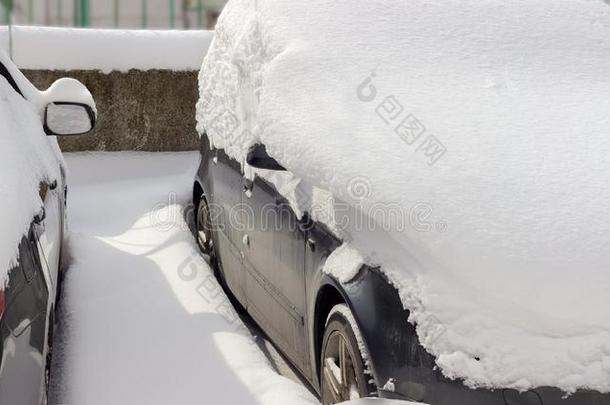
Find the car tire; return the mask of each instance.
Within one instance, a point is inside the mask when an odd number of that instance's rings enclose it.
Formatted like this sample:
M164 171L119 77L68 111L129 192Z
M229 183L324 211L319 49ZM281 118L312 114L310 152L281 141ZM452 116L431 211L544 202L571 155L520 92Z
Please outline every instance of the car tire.
M332 308L327 319L325 331L321 348L320 368L321 394L323 405L329 405L370 396L375 392L374 385L370 383L372 378L366 364L368 355L362 341L359 329L347 305L339 304Z
M195 221L195 237L201 252L209 257L209 264L213 271L216 278L228 297L239 315L247 315L246 310L232 292L228 286L220 258L217 253L213 233L213 225L210 220L209 206L204 196L202 195L197 207ZM203 234L200 232L206 232Z
M202 195L198 204L195 220L196 230L195 236L201 252L210 257L210 264L215 271L217 267L217 258L212 233L213 229L210 217L210 213L208 204L204 196Z
M207 202L204 196L201 196L198 204L196 218L196 236L198 244L203 253L209 255L213 253L213 243L211 239L211 225L209 209Z

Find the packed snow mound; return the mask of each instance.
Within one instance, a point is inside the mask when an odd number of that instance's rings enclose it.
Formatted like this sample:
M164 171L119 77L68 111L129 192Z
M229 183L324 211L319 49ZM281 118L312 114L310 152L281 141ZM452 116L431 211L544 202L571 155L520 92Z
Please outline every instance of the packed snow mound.
M602 0L574 0L569 2L477 0L460 1L390 0L384 2L261 0L231 0L221 16L214 39L200 72L199 132L206 131L212 142L242 163L249 146L258 141L310 190L319 187L350 206L348 218L373 217L374 226L357 227L353 221L341 225L342 237L371 264L379 264L399 290L423 345L434 355L445 376L463 379L470 387L505 387L523 390L540 386L555 386L569 392L587 388L610 393L610 221L610 128L610 6Z
M2 239L0 243L0 286L4 286L8 279L9 272L18 258L18 247L22 237L26 235L33 219L40 211L43 205L39 193L40 183L45 180L52 181L60 177L57 145L55 140L46 136L42 128L41 119L35 104L27 101L12 88L4 77L0 76L0 223L2 227ZM0 51L0 61L8 65L6 56Z
M61 70L100 70L104 72L119 71L161 69L180 71L198 71L213 35L211 31L186 31L85 29L17 26L13 28L13 58L18 67L25 69ZM8 31L6 27L0 27L0 46L8 52L9 46Z

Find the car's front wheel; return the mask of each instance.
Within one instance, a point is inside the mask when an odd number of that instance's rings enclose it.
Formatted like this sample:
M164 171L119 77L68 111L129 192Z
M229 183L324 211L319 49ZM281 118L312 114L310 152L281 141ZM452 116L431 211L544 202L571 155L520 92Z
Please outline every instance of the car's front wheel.
M212 258L214 255L214 247L212 239L212 224L211 224L209 208L207 202L203 196L202 196L199 202L197 211L196 222L196 227L197 231L196 235L198 244L202 252Z
M328 405L370 396L374 392L374 388L369 382L370 376L366 370L365 361L366 353L362 353L364 349L359 342L360 333L357 325L348 307L344 304L339 304L332 308L328 318L322 344L320 368L322 401L323 405Z

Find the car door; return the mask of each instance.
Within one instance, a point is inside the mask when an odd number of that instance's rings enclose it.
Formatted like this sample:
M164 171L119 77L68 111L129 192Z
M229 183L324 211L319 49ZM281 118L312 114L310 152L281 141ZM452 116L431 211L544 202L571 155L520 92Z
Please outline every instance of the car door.
M244 231L242 221L241 203L242 193L242 177L241 165L220 149L213 149L212 154L211 170L212 185L211 198L208 202L212 225L216 228L215 233L218 239L215 247L220 259L220 264L228 287L243 306L247 308L247 300L245 292L242 259L241 242Z
M252 183L244 178L245 190L242 200L248 205L251 220L247 230L242 239L242 249L244 253L244 266L247 271L246 286L249 306L248 311L257 320L272 339L292 360L303 372L305 363L306 337L304 322L305 310L305 290L304 271L305 237L299 227L300 223L287 201L280 195L272 184L257 175Z
M41 259L45 261L45 268L49 270L47 275L50 280L50 291L52 300L54 300L58 285L59 279L59 271L61 256L61 247L63 236L64 193L63 170L60 163L60 158L58 155L57 160L58 173L62 173L62 178L51 179L42 183L39 189L40 197L44 204L44 208L37 217L38 224L36 231L42 253ZM0 76L4 77L18 94L25 98L24 95L6 66L0 62Z
M0 336L2 340L0 367L0 403L32 405L39 405L42 401L45 380L46 350L46 339L48 335L48 312L49 294L39 258L35 237L32 233L29 238L24 238L19 248L19 264L11 271L5 297L5 310L0 321Z

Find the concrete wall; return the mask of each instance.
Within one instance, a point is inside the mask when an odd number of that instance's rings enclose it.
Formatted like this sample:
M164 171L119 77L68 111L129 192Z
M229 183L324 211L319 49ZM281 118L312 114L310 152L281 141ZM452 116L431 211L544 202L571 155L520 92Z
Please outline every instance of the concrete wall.
M197 72L178 72L162 70L136 71L104 73L90 70L56 71L23 70L24 73L38 89L47 89L54 80L63 77L72 77L79 80L88 87L96 100L98 112L98 120L96 128L92 133L80 136L58 138L62 151L122 151L126 150L145 151L175 151L196 150L200 141L196 132L195 107L198 97Z

